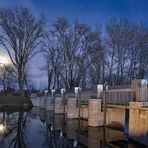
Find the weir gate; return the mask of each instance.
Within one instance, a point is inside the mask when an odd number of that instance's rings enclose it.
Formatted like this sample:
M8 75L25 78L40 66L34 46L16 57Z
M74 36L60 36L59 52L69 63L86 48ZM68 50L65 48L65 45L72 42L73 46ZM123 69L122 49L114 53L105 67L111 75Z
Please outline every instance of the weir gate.
M45 108L48 110L52 110L56 114L64 114L67 120L72 119L79 119L88 120L88 126L92 127L105 126L113 128L124 131L128 136L131 139L143 144L148 145L148 141L146 140L148 137L148 86L147 80L133 80L130 85L108 87L108 89L104 91L105 90L98 89L96 92L91 90L82 91L78 91L77 87L75 93L64 93L59 96L55 94L51 96L41 97L37 97L31 98L32 102L33 102L34 106L40 106L40 108ZM98 86L101 88L101 85Z

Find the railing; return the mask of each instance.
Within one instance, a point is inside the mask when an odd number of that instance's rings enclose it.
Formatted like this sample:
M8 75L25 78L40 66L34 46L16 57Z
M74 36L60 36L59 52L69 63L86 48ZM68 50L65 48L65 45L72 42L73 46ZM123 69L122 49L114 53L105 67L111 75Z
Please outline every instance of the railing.
M146 87L142 88L137 88L136 94L137 98L137 101L144 102L148 102L148 88Z
M102 93L105 93L105 96L108 104L119 105L129 105L129 102L134 101L136 101L136 90L126 89L121 89L117 90L109 90Z

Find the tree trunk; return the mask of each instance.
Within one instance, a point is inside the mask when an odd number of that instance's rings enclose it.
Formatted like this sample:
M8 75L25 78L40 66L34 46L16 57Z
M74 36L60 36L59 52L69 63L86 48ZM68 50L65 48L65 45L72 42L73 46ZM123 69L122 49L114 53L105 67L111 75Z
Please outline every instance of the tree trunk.
M23 90L24 82L21 78L18 78L18 82L19 90L20 95L23 96L24 94Z

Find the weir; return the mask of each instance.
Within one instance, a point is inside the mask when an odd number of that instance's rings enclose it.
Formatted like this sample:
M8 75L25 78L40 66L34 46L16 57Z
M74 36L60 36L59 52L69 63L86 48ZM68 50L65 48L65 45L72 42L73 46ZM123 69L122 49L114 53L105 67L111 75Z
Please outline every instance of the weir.
M145 142L148 137L148 90L147 86L148 84L147 80L133 80L130 85L108 87L106 90L103 90L103 85L98 85L96 93L92 90L82 91L78 88L75 89L75 92L67 93L61 90L62 94L58 97L54 96L54 98L50 97L41 97L31 98L32 102L33 102L34 106L37 106L40 99L40 108L44 108L46 110L53 110L54 114L63 114L65 119L68 125L74 119L88 120L88 127L94 127L105 126L124 131L128 136L131 139L143 144L148 145L148 143Z

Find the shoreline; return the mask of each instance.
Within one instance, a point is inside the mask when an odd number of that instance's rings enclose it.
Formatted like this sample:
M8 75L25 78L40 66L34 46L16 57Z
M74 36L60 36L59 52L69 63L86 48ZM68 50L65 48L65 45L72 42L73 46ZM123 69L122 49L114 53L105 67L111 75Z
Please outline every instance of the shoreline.
M30 99L25 97L19 96L0 96L0 109L9 108L29 108L33 107L33 105Z

